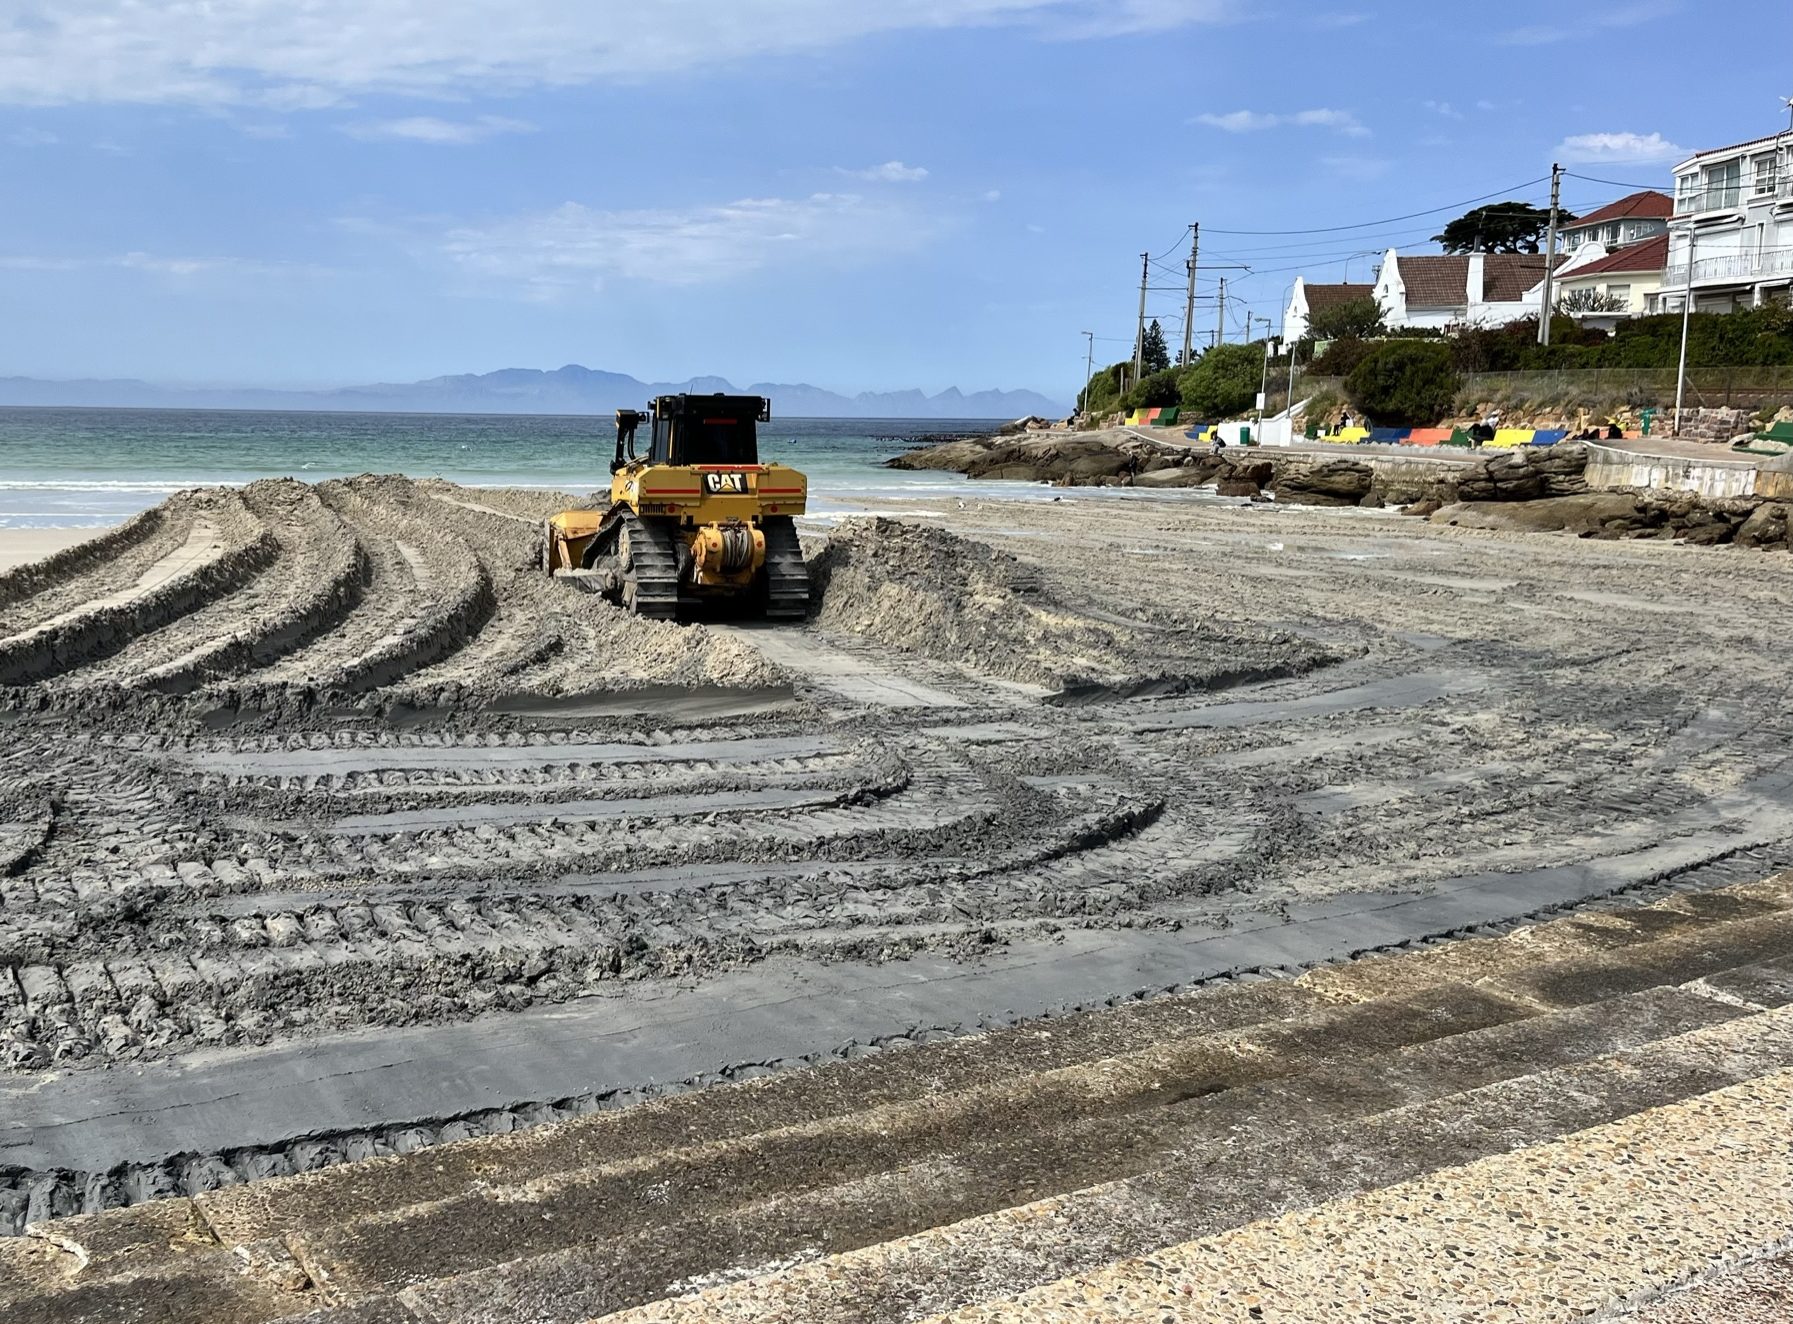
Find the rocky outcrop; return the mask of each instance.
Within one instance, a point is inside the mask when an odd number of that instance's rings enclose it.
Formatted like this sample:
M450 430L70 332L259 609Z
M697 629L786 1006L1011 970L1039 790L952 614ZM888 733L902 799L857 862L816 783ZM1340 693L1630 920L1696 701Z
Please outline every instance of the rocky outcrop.
M1463 502L1442 508L1430 516L1432 523L1468 528L1528 532L1567 532L1583 538L1607 540L1653 538L1681 541L1696 546L1735 545L1762 549L1788 547L1788 507L1780 503L1763 503L1748 499L1711 503L1688 497L1661 499L1633 493L1593 492L1578 495L1521 500Z
M1516 449L1488 456L1467 467L1456 479L1456 499L1466 502L1532 501L1540 498L1575 496L1589 491L1584 477L1588 459L1585 446L1563 443L1553 447Z
M1298 504L1326 506L1358 506L1370 494L1374 473L1368 464L1340 459L1301 470L1292 468L1278 472L1273 485L1277 500Z
M1206 455L1163 445L1128 433L1097 432L1089 433L1047 433L963 439L896 456L887 467L912 470L925 469L958 472L972 478L1058 483L1068 485L1105 485L1128 482L1141 475L1213 459ZM1209 468L1202 482L1212 481L1213 468Z
M1220 496L1258 498L1275 479L1277 466L1268 459L1226 463L1215 475L1216 491Z
M1793 506L1778 502L1767 502L1754 509L1737 529L1733 540L1738 546L1754 548L1789 545L1789 522L1793 515Z

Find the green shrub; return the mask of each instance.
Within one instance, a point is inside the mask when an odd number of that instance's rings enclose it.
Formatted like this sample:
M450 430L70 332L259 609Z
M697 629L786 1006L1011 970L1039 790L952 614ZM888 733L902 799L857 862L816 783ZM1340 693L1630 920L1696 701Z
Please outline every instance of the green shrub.
M1346 390L1353 404L1368 419L1381 426L1408 427L1430 426L1451 414L1462 381L1453 363L1450 345L1422 340L1393 340L1376 345L1347 377Z
M1181 405L1199 415L1199 421L1219 421L1242 414L1253 406L1264 377L1264 349L1261 345L1239 344L1221 344L1208 350L1192 365L1182 370L1179 383Z
M1180 383L1181 369L1169 368L1149 376L1128 391L1122 402L1122 408L1130 411L1138 409L1175 406L1180 403Z
M1376 342L1358 339L1342 339L1333 342L1320 354L1315 357L1309 367L1310 371L1318 375L1341 377L1347 376L1374 348Z
M1097 414L1111 412L1120 406L1120 383L1123 373L1131 374L1131 359L1097 371L1078 398L1078 409Z

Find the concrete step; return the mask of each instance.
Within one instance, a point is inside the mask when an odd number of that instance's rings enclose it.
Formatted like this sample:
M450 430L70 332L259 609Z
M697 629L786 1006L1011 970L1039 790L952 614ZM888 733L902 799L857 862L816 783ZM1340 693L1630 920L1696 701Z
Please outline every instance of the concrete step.
M751 1082L723 1091L711 1090L541 1128L438 1147L428 1153L337 1167L280 1181L239 1186L203 1196L206 1217L226 1240L256 1240L299 1228L453 1196L500 1167L515 1183L656 1154L687 1144L750 1135L937 1094L967 1090L1139 1051L1176 1037L1198 1037L1299 1016L1317 1006L1456 982L1470 969L1479 974L1498 953L1509 968L1536 962L1544 934L1557 954L1610 949L1622 935L1696 931L1750 916L1768 916L1793 903L1793 888L1751 883L1705 906L1685 908L1682 896L1645 908L1651 918L1631 925L1578 918L1555 921L1506 938L1473 941L1361 961L1312 973L1294 984L1282 981L1214 986L1193 993L1046 1021ZM1475 950L1469 962L1447 957L1461 947Z
M1146 1143L1133 1147L1132 1165L1160 1153L1160 1120L1187 1101L1220 1096L1266 1079L1373 1061L1406 1047L1530 1018L1529 1009L1474 989L1446 987L1371 1003L1346 1004L1219 1034L1167 1040L1133 1053L972 1090L938 1094L728 1141L689 1143L667 1152L524 1182L495 1181L444 1199L289 1233L288 1242L326 1291L351 1299L518 1258L520 1246L538 1254L756 1201L782 1200L913 1165L953 1167L966 1149L993 1135L1009 1139L1001 1153L1036 1181L1141 1118ZM977 1203L1014 1185L1007 1170L991 1170L961 1189L956 1181L941 1187L971 1205L926 1201L927 1217L956 1217L997 1206ZM1710 1002L1684 1010L1689 1024L1701 1024L1742 1014L1737 1008Z
M921 1233L839 1253L810 1254L793 1266L746 1267L718 1277L719 1285L678 1284L686 1292L591 1314L611 1324L780 1320L784 1324L892 1324L999 1302L987 1319L1033 1319L1009 1306L1038 1290L1095 1275L1124 1260L1156 1263L1164 1249L1217 1237L1280 1217L1299 1221L1304 1214L1496 1156L1549 1145L1564 1137L1739 1084L1748 1088L1793 1066L1793 1013L1783 1010L1748 1017L1586 1063L1541 1072L1347 1123L1295 1128L1266 1143L1193 1148L1140 1177L1056 1195ZM402 1299L457 1324L529 1315L537 1297L517 1294L512 1316L497 1272L469 1276L428 1296L414 1290ZM1399 1294L1406 1282L1382 1271L1383 1257L1366 1248L1353 1268L1361 1278L1394 1278L1387 1289ZM1311 1313L1288 1307L1276 1319L1420 1318L1398 1314ZM1087 1317L1203 1320L1228 1316L1173 1313ZM718 1234L739 1236L746 1211L739 1211ZM563 1281L590 1283L590 1261ZM1477 1279L1485 1303L1494 1278ZM632 1264L639 1250L631 1248L617 1259ZM524 1286L514 1265L511 1284Z
M1788 1319L1785 1265L1762 1294L1720 1288L1661 1311L1627 1309L1793 1241L1793 1072L1781 1072L1537 1146L1154 1252L1151 1256L935 1317L926 1324L1085 1324L1145 1320L1253 1321L1267 1319L1400 1320L1433 1324L1489 1317L1491 1287L1498 1283L1499 1318L1542 1322L1603 1318L1760 1321ZM733 1318L698 1303L633 1314L633 1322Z
M547 1320L625 1308L732 1266L900 1241L934 1227L1028 1203L1045 1193L1155 1180L1199 1154L1263 1153L1229 1182L1278 1189L1275 1155L1292 1144L1326 1147L1336 1127L1551 1071L1763 1019L1752 1012L1788 1002L1792 888L1770 883L1537 926L1500 939L1452 944L1316 971L1300 979L1236 984L795 1072L548 1127L43 1225L33 1243L0 1240L0 1314L10 1297L46 1319L175 1318L203 1308L249 1322L364 1302L371 1321L402 1317L407 1303L438 1318L497 1318L522 1299ZM1662 1077L1689 1093L1707 1079L1680 1069ZM1622 1071L1596 1093L1620 1110ZM1658 1098L1669 1083L1634 1087L1638 1099ZM1684 977L1697 981L1684 993L1654 987Z

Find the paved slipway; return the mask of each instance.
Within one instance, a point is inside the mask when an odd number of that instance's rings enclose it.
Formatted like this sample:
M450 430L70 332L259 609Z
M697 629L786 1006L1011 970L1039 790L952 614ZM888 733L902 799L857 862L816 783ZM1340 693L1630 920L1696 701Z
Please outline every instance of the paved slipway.
M1793 758L1785 625L1793 557L1434 528L1386 514L1278 510L1158 498L940 504L807 533L819 602L805 627L639 622L536 571L540 516L569 498L374 478L189 492L119 529L0 581L0 1234L0 1295L0 1320L334 1320L1549 1319L1749 1301L1787 1277L1767 1255L1793 1242L1792 1141Z

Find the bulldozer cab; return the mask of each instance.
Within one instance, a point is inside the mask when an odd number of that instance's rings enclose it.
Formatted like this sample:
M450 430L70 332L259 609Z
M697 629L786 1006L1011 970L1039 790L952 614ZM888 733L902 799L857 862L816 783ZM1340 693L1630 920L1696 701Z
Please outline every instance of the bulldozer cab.
M648 459L649 464L680 466L753 466L758 464L757 423L770 420L770 402L758 396L702 395L661 396L652 402L653 430Z

